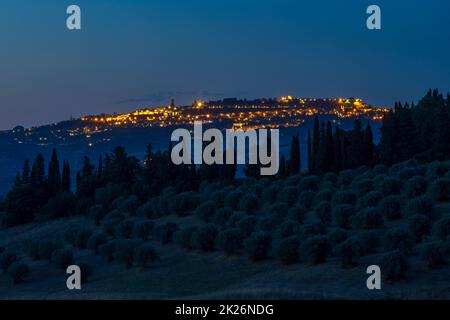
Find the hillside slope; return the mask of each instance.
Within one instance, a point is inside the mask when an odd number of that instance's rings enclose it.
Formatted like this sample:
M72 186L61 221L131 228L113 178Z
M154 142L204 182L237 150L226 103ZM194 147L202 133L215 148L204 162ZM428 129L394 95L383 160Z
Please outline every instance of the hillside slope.
M129 298L150 299L258 298L315 299L385 299L450 298L450 268L448 264L450 231L449 175L450 165L447 161L424 165L411 161L393 167L378 166L373 169L365 168L317 177L292 176L286 179L266 180L247 180L235 186L203 185L198 192L174 194L169 190L145 203L133 203L132 198L123 196L104 206L105 213L29 224L0 231L0 246L26 264L31 272L14 285L10 273L2 272L0 278L0 298L73 299L125 299ZM44 252L64 247L74 255L70 263L87 264L93 269L81 291L67 291L65 269L57 267L60 259ZM375 264L382 266L382 290L369 291L366 287L366 267ZM157 253L158 259L149 258L142 263L142 247ZM100 235L101 240L93 241Z

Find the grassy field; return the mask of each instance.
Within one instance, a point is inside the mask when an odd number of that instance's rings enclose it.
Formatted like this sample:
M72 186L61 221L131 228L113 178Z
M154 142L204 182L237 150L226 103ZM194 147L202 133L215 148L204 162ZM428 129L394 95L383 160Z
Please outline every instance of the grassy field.
M30 280L18 285L13 286L7 277L0 277L0 297L4 299L175 299L229 299L238 298L297 299L414 299L418 298L437 299L450 297L450 267L429 271L420 259L414 259L412 269L407 278L399 282L382 284L382 290L369 291L366 287L366 266L377 260L376 255L365 257L358 267L350 269L340 269L336 258L318 266L304 264L284 265L277 261L252 262L243 255L227 256L219 252L206 253L194 252L187 252L176 245L161 245L155 242L154 244L160 253L162 259L152 267L143 269L136 267L129 269L118 263L108 263L102 257L94 256L87 250L76 250L76 256L95 265L94 273L80 291L69 291L66 287L66 274L47 261L33 261L23 255L31 269ZM0 232L0 240L3 246L19 250L22 244L30 235L37 239L45 238L50 234L56 237L70 224L84 222L83 219L62 220L16 228Z

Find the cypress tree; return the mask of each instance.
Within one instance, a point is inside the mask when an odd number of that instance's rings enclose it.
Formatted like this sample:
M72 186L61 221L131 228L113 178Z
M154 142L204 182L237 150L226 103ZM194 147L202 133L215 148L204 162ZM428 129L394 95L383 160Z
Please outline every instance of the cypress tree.
M198 182L198 179L196 166L197 165L193 164L189 166L189 181L191 182L191 186L196 186Z
M115 147L111 154L110 174L109 179L113 182L120 184L127 188L131 187L136 177L135 173L139 166L139 161L134 157L128 155L124 147ZM179 176L174 176L175 179ZM88 166L92 168L94 166Z
M25 159L22 169L21 178L21 182L24 184L29 184L30 182L30 166L28 158L26 161Z
M308 171L311 175L313 170L312 153L311 135L311 134L309 129L308 128L307 144L307 148L308 166Z
M80 197L87 197L85 198L91 197L95 190L98 179L94 173L95 167L91 163L89 157L85 156L83 159L83 166L80 172L77 173L76 178L76 194ZM117 176L117 174L112 174L111 177Z
M68 161L64 160L63 163L63 167L61 184L61 188L63 192L70 192L71 186L70 170L70 166Z
M94 170L94 166L90 163L90 161L89 157L85 156L84 157L83 162L82 173L82 177L88 177L92 175Z
M326 162L325 171L333 171L334 169L334 150L333 133L332 126L330 121L328 121L327 124L325 142L325 158Z
M102 180L110 180L111 178L111 157L107 152L104 156L103 163L102 176Z
M292 137L291 143L290 154L290 173L293 175L299 174L301 166L300 151L299 137L297 135Z
M243 170L246 177L256 177L254 178L260 177L260 174L261 164L259 161L259 159L257 159L257 163L256 164L252 164L248 163L245 165ZM256 154L258 154L259 150L259 146L256 146ZM270 148L271 143L269 139L268 144L268 148ZM270 153L270 150L267 151Z
M144 157L144 164L146 168L150 168L154 157L153 151L153 147L152 147L151 143L148 143L146 149L146 153Z
M56 151L57 150L53 149L51 159L49 163L48 174L48 185L49 191L51 195L54 195L60 191L61 187L61 178L60 171L59 162Z
M175 178L176 178L177 174L177 167L171 160L171 155L173 147L171 139L169 142L168 149L168 155L167 153L168 159L168 167L167 177L169 180L170 181Z
M360 120L356 119L354 122L353 129L351 132L350 148L349 153L349 164L351 168L355 168L360 166L364 164L364 133L362 129L362 125Z
M82 173L78 172L76 174L76 193L77 195L81 195L81 183L82 177L81 179L81 174Z
M350 168L349 151L350 149L349 144L350 146L350 140L349 133L344 131L345 130L340 130L341 136L341 147L342 165L342 169L346 169Z
M236 151L234 151L234 162L231 164L226 164L222 165L223 168L224 180L230 182L234 181L236 173L237 167L236 161L237 163L236 155ZM226 150L224 150L224 160L226 156ZM195 164L194 167L195 169Z
M155 158L152 147L151 143L148 143L146 148L146 152L144 158L144 180L148 185L152 184L154 176L154 171L153 166Z
M103 160L101 155L100 155L98 163L97 172L98 177L101 178L103 173Z
M389 165L394 163L396 160L397 145L397 141L396 134L397 136L396 126L395 113L391 111L384 116L382 123L381 130L380 153L381 161L384 163Z
M20 173L18 172L17 171L13 184L13 190L21 187L22 186L22 182Z
M219 179L224 176L225 176L225 171L220 168L220 166L215 163L210 164L204 163L202 163L199 168L199 173L202 180L206 180L211 182ZM182 170L183 165L178 165L180 166L177 166L178 171ZM203 141L202 146L203 144L203 149L206 147L207 143ZM216 150L211 154L214 158L216 155ZM245 171L249 165L247 165L244 170Z
M281 157L279 169L278 176L281 177L285 177L286 175L286 162L285 157L283 154Z
M228 171L228 176L231 180L232 181L234 180L236 175L237 169L237 152L235 149L233 152L234 156L234 160L233 163L228 165L229 170Z
M450 158L450 110L446 110L446 107L441 106L437 109L434 121L435 125L435 131L433 137L433 145L429 157L433 160L444 160Z
M343 168L343 161L342 152L343 144L341 138L341 131L339 127L336 127L334 137L334 167L336 172L340 172Z
M30 180L31 184L35 187L42 187L45 181L45 166L44 159L42 155L43 154L38 154L34 162L32 167Z
M364 144L365 154L364 152L365 159L365 163L368 165L372 165L374 160L374 152L373 135L370 124L370 122L368 122L364 133Z
M418 137L416 128L413 119L412 115L413 111L406 107L405 108L401 108L396 112L397 124L395 129L397 133L397 140L400 147L396 149L397 159L396 161L400 161L407 160L413 157L418 151L418 146L417 139Z
M243 171L246 177L252 177L256 178L260 176L260 166L257 164L246 164L244 167Z
M313 135L312 154L313 173L317 173L318 169L318 162L320 143L320 126L318 116L316 115L314 119Z
M325 123L321 123L320 126L320 136L319 141L318 154L316 158L317 160L316 165L317 163L317 173L321 174L325 172L327 170L326 165L327 167L326 142L326 138Z
M439 105L439 101L436 100L435 93L430 89L425 97L420 100L417 107L414 111L414 115L413 119L415 124L417 144L418 148L418 153L422 153L421 154L425 160L432 159L432 156L430 150L430 146L433 146L434 142L436 126L435 119L435 114L438 110Z

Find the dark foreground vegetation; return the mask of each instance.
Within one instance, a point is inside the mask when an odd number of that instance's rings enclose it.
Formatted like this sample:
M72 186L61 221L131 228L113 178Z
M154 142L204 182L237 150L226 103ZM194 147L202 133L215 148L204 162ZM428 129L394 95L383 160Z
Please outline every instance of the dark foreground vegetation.
M219 254L223 261L245 257L248 262L255 265L276 260L276 266L329 266L330 272L337 267L345 270L371 264L380 264L384 279L390 283L404 279L415 281L409 276L418 270L445 269L450 251L450 160L449 139L442 139L441 117L449 117L449 100L431 90L416 107L399 106L383 123L381 145L372 145L370 127L361 130L361 123L356 122L353 131L345 132L327 125L321 130L318 120L308 149L309 173L301 172L298 138L293 137L289 162L284 161L278 177L265 178L255 177L252 165L245 168L247 178L235 180L235 166L173 166L169 160L167 152L155 152L149 147L143 163L128 154L119 146L94 165L85 157L83 170L77 174L75 192L71 192L70 165L64 161L61 175L56 151L51 158L46 175L43 157L38 156L31 167L27 161L12 190L1 205L0 216L4 234L25 224L46 224L55 219L63 219L65 227L39 237L29 236L13 246L0 244L0 267L13 285L34 282L32 268L37 262L47 261L64 276L65 267L75 262L82 267L85 283L97 272L95 260L100 258L106 264L121 265L124 270L152 272L153 268L167 268L164 255L175 247L184 252L206 255ZM432 139L428 141L415 133L416 139L405 141L403 135L423 130L422 123L428 122ZM398 124L397 131L389 127L394 122ZM416 147L399 147L409 142Z

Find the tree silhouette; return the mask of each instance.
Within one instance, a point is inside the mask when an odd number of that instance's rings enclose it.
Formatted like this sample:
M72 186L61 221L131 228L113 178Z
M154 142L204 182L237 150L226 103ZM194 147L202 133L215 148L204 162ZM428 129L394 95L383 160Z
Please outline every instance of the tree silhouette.
M332 126L330 121L327 121L327 125L325 137L325 168L324 166L325 172L329 172L334 170L334 150L333 131Z
M301 168L301 160L300 149L299 136L297 135L292 137L290 151L290 159L289 163L290 169L290 174L295 175L299 173Z
M350 168L356 168L360 166L365 164L364 161L364 157L362 152L364 148L364 133L362 129L362 125L361 120L357 119L354 122L353 128L350 134L350 142L348 154L348 159Z
M403 104L399 102L395 103L393 111L389 113L384 117L381 129L380 156L381 162L391 164L413 158L425 161L450 159L450 138L449 140L450 128L448 124L450 120L449 94L445 100L443 95L439 93L437 89L431 90L416 104Z
M56 151L57 150L53 149L51 159L49 163L48 174L48 189L49 193L51 196L55 195L60 191L61 187L61 176L60 171L59 162Z
M374 161L374 152L373 135L370 124L368 121L366 128L364 132L364 141L363 145L364 151L364 163L370 165L372 165Z
M312 152L312 156L311 160L312 164L313 172L316 173L319 171L318 164L318 160L317 158L319 154L320 142L320 126L318 116L316 115L314 119L313 136Z
M81 172L82 177L88 177L92 175L93 175L94 170L94 166L91 163L89 157L85 156L84 155L83 162L83 166Z
M29 184L30 182L30 167L29 160L25 160L22 168L21 179L22 184Z
M101 178L103 173L103 160L101 154L99 157L97 169L97 174L99 178Z
M342 153L343 145L341 137L341 131L339 127L336 127L334 137L334 167L336 172L338 172L343 169L343 160Z
M312 154L312 148L311 137L311 133L309 129L308 128L307 143L307 149L308 167L308 172L311 174L313 171Z
M63 163L63 167L61 183L61 191L66 192L70 192L71 188L71 187L70 166L68 161L64 160Z
M285 157L286 156L282 155L280 161L280 163L278 175L280 177L286 177L286 162Z
M33 164L31 172L31 177L30 181L33 187L38 188L42 188L45 182L45 166L44 159L42 155L43 154L38 154Z

